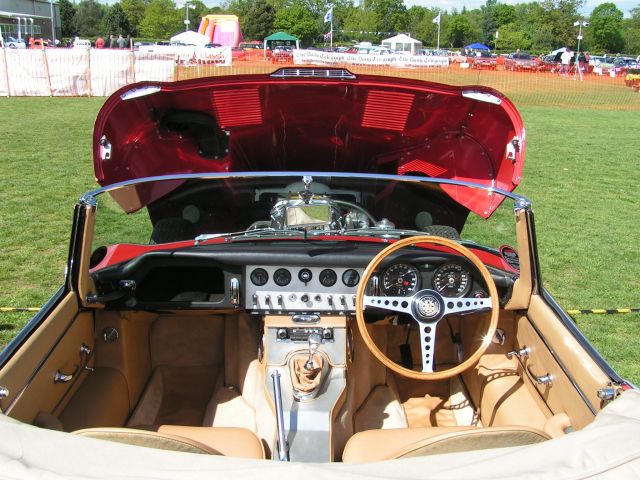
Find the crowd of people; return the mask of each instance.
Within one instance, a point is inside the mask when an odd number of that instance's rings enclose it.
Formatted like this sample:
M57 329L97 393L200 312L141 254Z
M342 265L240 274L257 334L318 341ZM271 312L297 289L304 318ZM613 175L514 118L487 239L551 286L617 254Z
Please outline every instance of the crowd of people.
M117 37L112 34L106 39L101 36L98 36L94 43L94 47L99 49L106 48L110 48L112 49L117 48L121 49L130 47L131 42L131 38L128 34L126 38L120 33Z

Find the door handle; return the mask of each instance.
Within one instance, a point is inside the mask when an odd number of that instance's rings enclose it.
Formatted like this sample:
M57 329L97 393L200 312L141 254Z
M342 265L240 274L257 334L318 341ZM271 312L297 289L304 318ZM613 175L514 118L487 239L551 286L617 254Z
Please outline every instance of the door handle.
M80 366L73 372L69 374L65 374L58 369L54 375L54 383L67 383L75 378L75 376L83 370L91 372L95 370L87 365L90 358L92 352L91 348L83 343L80 348L80 355L81 359Z
M526 368L527 372L532 379L535 380L536 383L540 385L545 385L552 386L553 382L552 375L548 373L544 374L545 375L538 376L533 373L530 365L527 365Z

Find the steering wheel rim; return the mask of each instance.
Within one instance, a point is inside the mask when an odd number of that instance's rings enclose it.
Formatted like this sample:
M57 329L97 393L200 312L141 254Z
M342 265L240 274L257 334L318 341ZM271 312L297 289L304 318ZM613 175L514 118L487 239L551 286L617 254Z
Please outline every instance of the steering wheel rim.
M385 248L372 259L364 271L356 292L355 308L357 324L364 342L371 353L388 368L405 377L422 380L439 380L453 377L465 371L475 365L488 348L496 332L499 316L499 300L497 290L488 269L475 254L465 247L454 241L442 237L432 236L415 236L400 240ZM482 277L487 287L490 297L481 301L474 299L468 299L485 306L490 304L491 316L487 331L476 351L460 364L445 370L426 372L420 372L406 368L394 362L379 349L369 334L364 317L365 299L372 306L380 306L380 300L371 301L371 299L382 299L386 297L369 297L365 295L368 283L373 273L377 268L391 253L406 247L421 243L442 246L449 248L460 254L473 264ZM422 289L411 297L406 297L406 303L410 305L404 310L395 310L411 314L414 320L420 325L433 325L433 338L432 345L435 344L435 327L440 320L448 315L461 312L445 308L452 302L447 302L442 305L444 310L437 319L424 321L424 317L416 319L416 304L423 303L425 298L431 298L439 296L441 300L452 300L441 296L437 292L427 289ZM470 302L459 302L460 298L456 298L456 305ZM419 312L423 312L422 305L418 305ZM421 345L424 335L421 330ZM461 310L468 312L481 310Z

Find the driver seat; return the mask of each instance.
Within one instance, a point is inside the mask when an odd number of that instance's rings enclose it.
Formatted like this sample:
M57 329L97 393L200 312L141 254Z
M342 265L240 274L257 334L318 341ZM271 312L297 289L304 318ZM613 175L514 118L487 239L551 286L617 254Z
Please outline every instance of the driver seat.
M546 432L537 429L524 426L482 427L464 426L456 427L432 427L370 430L357 433L350 438L345 447L343 454L343 462L367 462L441 454L475 450L522 446L543 442L551 438Z

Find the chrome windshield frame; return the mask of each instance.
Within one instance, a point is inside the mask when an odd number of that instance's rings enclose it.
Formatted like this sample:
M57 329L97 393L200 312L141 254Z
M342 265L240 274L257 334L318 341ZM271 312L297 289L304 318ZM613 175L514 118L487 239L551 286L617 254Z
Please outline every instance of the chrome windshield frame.
M201 180L238 178L243 179L254 178L303 177L301 176L322 177L348 178L355 179L384 180L411 183L427 183L439 185L443 184L473 188L501 195L514 201L515 208L531 210L531 201L526 197L498 188L465 181L428 177L385 174L373 174L346 172L316 171L257 171L253 172L218 172L168 175L139 178L116 183L86 192L79 200L80 205L97 206L96 196L125 187L130 187L152 182L184 180Z

